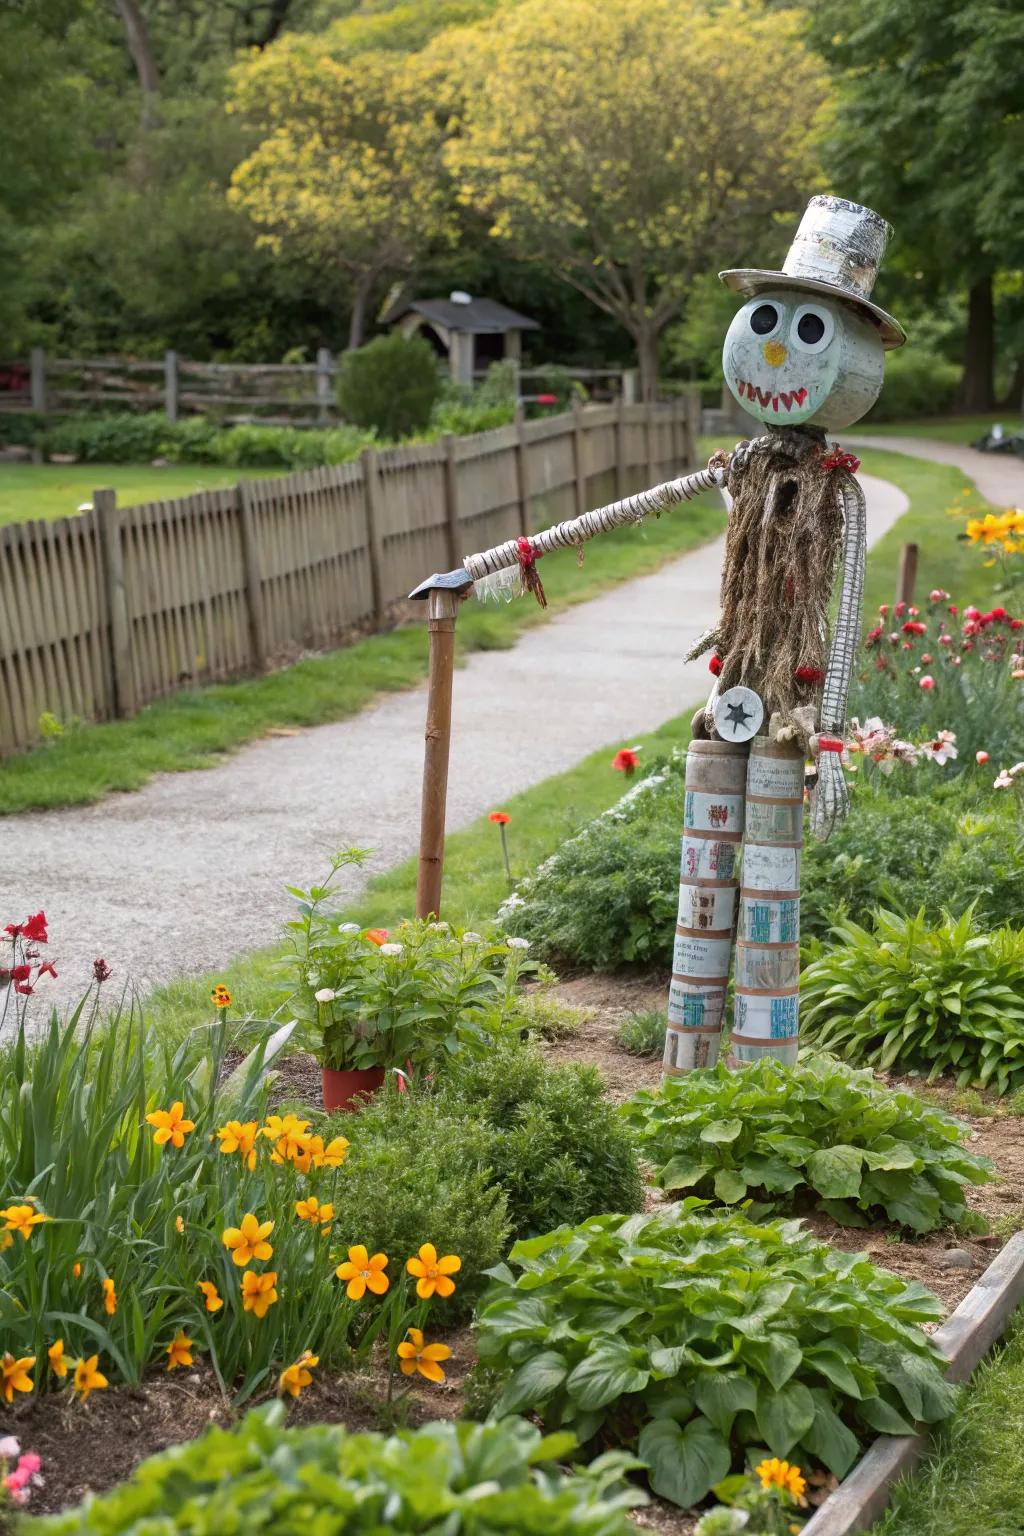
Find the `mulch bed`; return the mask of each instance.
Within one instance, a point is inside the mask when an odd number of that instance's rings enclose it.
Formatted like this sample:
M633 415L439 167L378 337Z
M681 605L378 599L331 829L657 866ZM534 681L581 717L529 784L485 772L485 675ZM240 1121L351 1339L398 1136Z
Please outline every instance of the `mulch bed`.
M68 1393L28 1399L4 1420L7 1429L43 1457L46 1484L32 1499L34 1513L55 1512L126 1479L138 1463L155 1452L195 1437L211 1424L229 1424L235 1417L208 1367L154 1374L140 1387L120 1386L92 1395L86 1405L73 1404ZM841 1250L865 1252L880 1266L929 1286L950 1310L964 1297L1013 1229L1024 1226L1024 1138L1021 1121L991 1101L991 1115L959 1115L970 1125L969 1147L993 1160L998 1177L991 1185L968 1189L968 1204L994 1227L990 1236L974 1237L942 1232L923 1237L877 1229L845 1229L816 1212L806 1218L811 1230ZM579 1031L545 1046L553 1062L583 1061L600 1067L611 1099L621 1102L639 1088L658 1086L660 1062L626 1053L614 1041L619 1025L632 1014L663 1006L668 976L608 977L589 974L560 981L553 994L561 1001L587 1011ZM330 1375L318 1371L316 1383L288 1408L289 1423L340 1422L355 1430L386 1428L386 1366L377 1358L365 1369ZM446 1337L453 1350L444 1387L415 1386L403 1401L401 1421L414 1426L432 1419L459 1417L465 1380L474 1363L471 1331L464 1327ZM272 1095L273 1104L321 1104L320 1069L310 1056L294 1055L279 1065ZM691 1536L695 1518L657 1500L634 1514L637 1525L660 1536ZM954 1087L939 1083L928 1094L954 1109ZM913 1080L892 1078L893 1085L915 1087Z

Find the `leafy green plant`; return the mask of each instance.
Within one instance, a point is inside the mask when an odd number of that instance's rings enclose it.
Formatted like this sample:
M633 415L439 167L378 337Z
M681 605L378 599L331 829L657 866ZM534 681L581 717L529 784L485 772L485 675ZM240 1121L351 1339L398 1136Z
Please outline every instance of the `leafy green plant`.
M935 1422L951 1412L955 1391L943 1378L941 1356L919 1325L942 1315L939 1302L918 1283L907 1284L861 1257L835 1251L814 1240L796 1221L755 1224L737 1213L706 1215L699 1200L632 1217L608 1216L517 1244L478 1309L478 1350L484 1365L507 1374L498 1412L534 1412L548 1429L569 1428L583 1444L600 1437L637 1449L656 1492L682 1506L693 1505L742 1460L748 1447L766 1445L775 1456L823 1463L839 1477L845 1474L872 1433L909 1433L915 1421Z
M909 1093L880 1088L868 1072L856 1072L825 1056L789 1068L769 1059L736 1073L723 1065L666 1082L660 1090L640 1090L622 1109L660 1186L733 1204L751 1197L778 1205L814 1204L845 1225L864 1226L877 1211L921 1233L964 1218L964 1185L985 1183L991 1177L989 1160L970 1154L961 1144L966 1127Z
M972 1084L994 1087L1001 1095L1024 1084L1024 930L1008 927L981 933L971 909L958 919L946 917L936 926L929 925L921 912L910 918L886 911L877 912L872 932L847 919L835 925L830 945L813 944L802 978L802 1024L810 1038L850 1060L881 1068L926 1073L929 1081L949 1072L960 1087Z
M442 391L438 360L429 343L422 337L406 338L396 331L343 354L337 377L337 396L340 410L347 421L361 427L375 429L382 437L399 440L425 429Z
M616 1034L616 1043L630 1054L659 1059L663 1057L668 1018L664 1009L653 1009L631 1015L621 1023Z
M235 1429L212 1429L195 1442L175 1447L142 1463L129 1482L62 1515L28 1522L27 1529L39 1536L136 1536L158 1529L167 1536L217 1536L229 1530L287 1536L341 1530L352 1536L456 1530L469 1536L630 1536L631 1527L624 1511L638 1500L622 1479L632 1463L622 1454L609 1454L587 1470L566 1474L555 1463L572 1449L572 1436L541 1437L539 1430L517 1418L482 1425L441 1423L394 1435L348 1434L342 1426L321 1424L285 1429L278 1404L250 1413Z

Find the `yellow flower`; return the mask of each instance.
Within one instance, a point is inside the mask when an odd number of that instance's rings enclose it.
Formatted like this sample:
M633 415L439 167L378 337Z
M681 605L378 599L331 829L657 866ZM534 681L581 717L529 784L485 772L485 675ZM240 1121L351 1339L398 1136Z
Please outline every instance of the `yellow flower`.
M105 1388L109 1385L108 1380L98 1369L98 1353L86 1359L80 1359L75 1366L73 1385L75 1392L84 1403L91 1391Z
M262 1129L262 1134L276 1143L272 1158L276 1163L291 1159L301 1171L307 1171L311 1161L310 1139L307 1133L309 1122L301 1120L292 1113L282 1117L271 1115Z
M259 1130L258 1122L250 1121L243 1123L232 1119L216 1131L216 1135L220 1138L220 1152L224 1154L238 1153L241 1159L251 1171L256 1167L256 1141Z
M208 1281L198 1281L197 1285L204 1297L206 1310L210 1313L216 1313L224 1304L220 1297L216 1284Z
M762 1486L765 1490L776 1487L788 1493L794 1498L801 1499L806 1489L806 1482L798 1466L776 1458L762 1461L755 1469L755 1474L760 1478Z
M64 1357L64 1343L62 1339L58 1339L48 1348L47 1355L50 1368L57 1377L63 1379L68 1373L68 1364Z
M445 1381L445 1373L439 1363L450 1358L452 1350L445 1344L425 1344L423 1332L417 1328L411 1327L407 1330L408 1338L396 1347L402 1373L408 1376L417 1372L432 1382L439 1383Z
M35 1385L28 1373L37 1361L35 1356L16 1358L9 1353L5 1352L0 1363L0 1394L8 1405L12 1404L15 1391L30 1393Z
M192 1347L194 1342L180 1329L166 1348L168 1359L167 1371L180 1367L193 1365Z
M225 984L216 984L211 992L211 998L216 1008L221 1009L226 1008L231 1005L232 1000L230 992Z
M102 1280L102 1288L104 1308L108 1315L115 1315L117 1308L117 1300L115 1284L113 1278L107 1277Z
M314 1167L338 1167L344 1162L348 1154L350 1143L343 1135L334 1138L324 1147L321 1137L311 1137L312 1160Z
M183 1101L175 1101L169 1110L157 1110L146 1115L146 1122L155 1127L154 1142L158 1145L163 1145L170 1141L173 1146L180 1149L184 1144L185 1135L195 1130L195 1123L185 1118Z
M82 1267L80 1262L76 1261L72 1267L72 1273L74 1278L80 1278Z
M0 1235L0 1251L5 1251L12 1246L14 1240L11 1231L5 1229Z
M48 1218L43 1212L33 1209L33 1204L14 1204L0 1211L0 1215L5 1221L5 1231L19 1233L24 1240L28 1239L33 1226L44 1223Z
M306 1350L296 1362L283 1370L278 1379L278 1391L289 1393L293 1398L297 1398L300 1392L312 1383L312 1369L319 1364L319 1357Z
M243 1217L239 1228L227 1228L222 1235L223 1244L232 1252L233 1263L242 1268L253 1259L266 1260L272 1256L273 1249L266 1239L272 1231L275 1225L272 1220L260 1223L254 1214L246 1213Z
M308 1221L314 1225L328 1225L334 1220L334 1208L332 1203L321 1204L315 1196L295 1202L295 1213L300 1219Z
M348 1249L348 1260L337 1267L335 1273L338 1278L347 1281L347 1296L353 1300L361 1300L368 1289L376 1295L382 1295L389 1289L389 1279L383 1272L388 1263L388 1257L381 1252L370 1257L365 1245L356 1245Z
M179 1235L183 1234L185 1229L183 1218L178 1214L175 1219L175 1224L176 1230Z
M406 1266L408 1274L417 1278L416 1293L422 1299L430 1299L435 1293L442 1298L451 1297L456 1287L449 1277L461 1270L461 1259L453 1254L438 1258L435 1246L426 1242L419 1249L418 1256L409 1259Z
M253 1312L258 1319L262 1319L271 1306L279 1300L276 1288L277 1272L267 1272L258 1275L252 1271L246 1271L242 1278L241 1288L243 1299L243 1310Z

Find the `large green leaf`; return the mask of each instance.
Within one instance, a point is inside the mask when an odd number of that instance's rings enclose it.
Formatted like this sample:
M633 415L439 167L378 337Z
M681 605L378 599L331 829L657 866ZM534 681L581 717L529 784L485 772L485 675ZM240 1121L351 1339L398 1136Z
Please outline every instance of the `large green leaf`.
M710 1165L686 1154L674 1157L662 1168L656 1181L666 1190L686 1189L696 1185L710 1170Z
M706 1373L699 1381L696 1390L696 1405L720 1433L727 1438L731 1431L734 1418L738 1412L746 1410L754 1411L757 1400L757 1388L748 1376L723 1372Z
M651 1486L655 1493L683 1508L689 1508L705 1497L713 1485L728 1473L732 1460L729 1446L721 1434L701 1415L682 1428L670 1419L659 1419L646 1425L639 1436L638 1453L648 1466Z
M859 1456L860 1446L857 1438L838 1416L830 1405L826 1394L817 1391L813 1394L815 1415L812 1425L802 1435L802 1444L833 1473L840 1478L844 1477Z
M743 1123L737 1119L726 1119L718 1121L713 1121L704 1127L700 1134L700 1140L707 1144L729 1144L736 1140L743 1131Z
M756 1412L758 1427L767 1444L776 1456L785 1457L809 1429L815 1419L815 1402L810 1390L800 1382L792 1382L777 1390L763 1386L758 1390Z
M527 1408L539 1409L566 1377L568 1366L564 1357L554 1351L546 1350L528 1359L515 1373L502 1393L500 1404L502 1413L516 1413Z
M828 1197L855 1197L859 1192L861 1179L862 1151L848 1144L839 1144L815 1151L807 1160L807 1173L810 1182L819 1193Z
M582 1409L592 1410L602 1407L623 1394L642 1391L650 1377L650 1371L637 1362L641 1353L620 1340L600 1339L568 1378L567 1387L571 1397Z
M743 1199L747 1192L747 1183L741 1173L731 1169L721 1169L716 1175L714 1183L715 1196L725 1204L733 1204Z

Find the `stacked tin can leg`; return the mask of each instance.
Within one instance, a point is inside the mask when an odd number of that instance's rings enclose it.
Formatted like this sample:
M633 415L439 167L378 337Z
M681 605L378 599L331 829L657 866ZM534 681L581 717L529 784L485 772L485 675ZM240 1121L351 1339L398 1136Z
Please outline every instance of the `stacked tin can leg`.
M690 743L686 763L684 823L679 901L663 1070L664 1076L678 1076L698 1067L715 1065L718 1055L735 921L738 853L743 831L744 795L747 771L747 745L703 739Z
M746 817L738 916L734 985L734 1020L728 1065L742 1066L769 1056L790 1066L796 1062L799 1043L799 921L801 852L803 837L803 754L797 748L758 737L751 742L747 773Z

